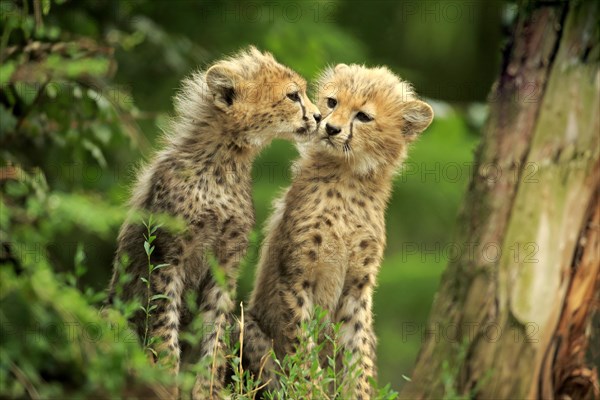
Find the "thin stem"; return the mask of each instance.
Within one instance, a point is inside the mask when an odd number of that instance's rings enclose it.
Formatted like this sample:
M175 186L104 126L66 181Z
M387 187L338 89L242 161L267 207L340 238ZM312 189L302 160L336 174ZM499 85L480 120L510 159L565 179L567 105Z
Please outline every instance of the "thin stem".
M34 0L33 4L34 8L35 29L38 34L39 32L43 25L42 12L40 1L41 0Z
M243 369L242 365L243 355L243 347L244 341L243 343L244 325L244 313L243 302L241 302L240 305L241 309L240 330L239 340L240 342L240 357L238 369L239 369L239 376L242 383L243 381ZM240 398L243 394L243 384L239 384L239 392Z
M150 310L150 301L151 297L150 288L150 282L152 269L151 258L150 260L151 252L146 250L148 267L148 273L146 283L147 300L145 310L145 329L143 343L146 350L149 346L148 339L149 324ZM145 236L146 241L150 247L151 227L151 216L146 227L147 229L147 237Z

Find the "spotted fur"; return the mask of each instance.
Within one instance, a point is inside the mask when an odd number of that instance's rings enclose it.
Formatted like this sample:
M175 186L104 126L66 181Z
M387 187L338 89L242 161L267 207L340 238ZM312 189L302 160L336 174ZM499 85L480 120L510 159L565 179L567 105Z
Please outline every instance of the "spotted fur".
M320 119L317 109L306 96L306 83L297 73L279 63L269 54L251 47L230 58L217 62L205 72L197 72L183 82L183 88L175 99L176 115L167 133L164 147L141 173L134 188L131 203L132 209L167 214L183 219L185 226L184 232L172 232L164 228L158 229L152 261L155 265L166 263L170 265L156 271L151 280L151 295L166 294L169 298L156 300L157 309L153 312L149 336L161 339L156 349L161 355L158 361L170 363L173 374L178 372L180 363L180 333L195 317L203 318L206 334L201 343L201 356L209 358L216 372L214 379L208 382L199 376L193 392L193 399L218 398L222 391L226 367L223 336L230 323L230 314L234 306L238 265L248 246L248 235L255 221L251 190L251 163L262 148L274 138L283 137L298 141L304 140L316 127L316 120ZM126 253L130 261L127 271L133 278L126 284L123 301L138 299L144 305L147 298L145 285L140 278L147 277L147 261L143 246L145 228L132 216L121 228L115 266ZM206 253L213 253L226 278L225 288L219 284L211 272ZM191 315L184 299L189 291L196 295L200 315ZM144 313L138 312L132 320L142 337L144 329ZM109 298L113 302L121 268L115 268Z
M341 324L339 343L341 351L350 351L363 372L350 392L353 399L366 399L371 397L370 377L376 378L375 351L376 339L373 329L372 296L386 241L384 215L391 193L393 176L406 156L407 147L431 122L433 115L431 107L417 99L411 87L385 68L367 68L362 66L341 64L324 72L319 81L318 107L324 116L314 142L301 147L301 156L294 169L298 172L291 186L274 204L274 211L266 227L266 237L260 258L255 286L249 304L244 353L252 370L257 373L264 355L272 346L278 357L294 352L300 333L299 327L313 316L314 307L318 306L327 311L331 322ZM271 380L271 389L278 386L271 362L267 361L262 381Z

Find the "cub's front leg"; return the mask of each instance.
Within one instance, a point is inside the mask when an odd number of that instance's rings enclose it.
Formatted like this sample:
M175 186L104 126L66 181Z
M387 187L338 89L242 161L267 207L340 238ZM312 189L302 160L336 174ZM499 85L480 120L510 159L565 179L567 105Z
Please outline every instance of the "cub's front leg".
M351 371L356 378L351 384L349 395L352 399L371 399L372 391L369 378L376 378L376 338L373 331L371 306L372 302L372 279L369 274L365 274L361 278L357 276L349 279L344 290L345 295L341 300L336 316L336 322L340 323L339 342L341 354L350 353L351 357L350 365L343 366Z
M300 351L304 354L311 355L319 344L328 332L320 331L318 337L314 337L302 326L308 326L315 318L315 308L318 307L324 311L334 310L343 287L346 260L344 243L336 234L328 230L314 229L308 231L305 235L298 238L298 245L291 249L289 256L280 263L281 283L281 288L278 293L284 306L283 319L288 322L284 330L285 344L284 349L286 353L295 353ZM322 368L318 365L315 372L314 380L313 398L327 397L322 391ZM307 358L302 366L304 371L313 371L313 361L320 361L320 354L315 359ZM324 326L329 329L328 322L332 317L327 314L324 321L319 321L320 328ZM300 349L297 344L304 344Z
M200 316L205 326L209 328L201 343L201 359L208 360L211 367L210 374L198 374L193 391L193 399L200 400L226 397L225 386L227 366L227 352L228 344L226 339L232 332L232 314L235 305L236 287L239 265L245 255L248 245L247 236L251 226L233 218L225 221L216 246L216 260L219 265L213 265L209 274L208 282L202 290L202 301L200 305ZM225 278L225 282L220 282L214 275L214 268L218 268ZM233 342L234 338L229 337L229 341Z
M339 337L340 343L340 350L343 354L347 352L352 354L350 365L346 365L345 368L350 369L356 378L354 382L351 382L350 397L354 399L366 400L371 398L372 392L370 378L376 378L376 339L373 332L372 321L370 310L367 312L363 310L370 308L371 301L370 296L364 295L359 298L349 297L345 299L340 310L340 320L341 324Z
M335 321L341 324L339 335L340 350L343 354L348 352L352 355L350 365L343 366L355 373L356 379L350 384L350 392L345 395L355 399L369 400L372 395L372 389L369 380L376 377L376 338L373 331L372 304L372 296L383 248L370 238L363 238L354 245L350 255L350 263L339 304L336 312Z

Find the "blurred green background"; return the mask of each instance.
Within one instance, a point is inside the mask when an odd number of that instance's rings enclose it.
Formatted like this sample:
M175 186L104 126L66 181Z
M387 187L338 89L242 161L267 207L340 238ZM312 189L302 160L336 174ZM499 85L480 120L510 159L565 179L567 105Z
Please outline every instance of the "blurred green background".
M55 272L70 275L85 253L85 271L76 274L78 290L102 291L108 284L118 228L135 170L160 144L161 129L172 110L172 99L183 76L251 43L268 51L311 81L325 65L339 63L384 64L413 84L417 92L433 105L436 115L434 122L412 149L403 173L398 176L387 214L388 245L375 296L376 332L379 339L378 352L379 380L398 390L411 372L439 279L447 260L457 214L469 180L474 152L486 114L485 100L499 67L504 30L513 15L514 4L500 1L145 1L141 0L93 1L41 1L43 26L36 21L34 2L2 1L2 51L35 40L50 42L77 41L85 44L51 64L51 57L39 56L50 83L22 66L36 62L35 53L4 56L1 74L2 90L1 159L4 166L19 166L50 195L35 203L32 188L24 195L17 185L3 185L2 241L13 244L12 254L5 245L3 259L16 258L22 264L37 265L28 252L15 255L14 247L42 243L47 250L47 262ZM254 197L258 220L256 239L240 278L239 300L246 300L251 289L262 224L269 213L271 201L289 182L289 165L298 154L290 143L277 141L256 160L254 175ZM22 210L28 218L17 218Z

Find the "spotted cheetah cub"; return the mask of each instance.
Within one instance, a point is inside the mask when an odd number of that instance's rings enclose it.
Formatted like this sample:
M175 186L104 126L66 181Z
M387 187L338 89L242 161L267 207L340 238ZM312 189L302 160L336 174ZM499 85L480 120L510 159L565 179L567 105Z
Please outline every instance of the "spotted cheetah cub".
M265 242L259 263L255 286L249 305L244 354L252 370L257 373L271 342L278 358L295 351L302 323L312 318L315 305L325 309L331 322L341 324L339 343L342 352L349 351L362 372L354 387L349 388L349 398L366 399L371 397L370 377L376 377L375 352L376 338L373 331L372 296L386 241L385 230L385 211L391 193L393 176L406 156L409 144L431 124L433 116L431 107L417 98L411 86L383 67L375 68L342 64L324 71L319 80L318 106L324 117L318 129L317 140L304 148L294 170L298 172L291 186L275 204L275 209L267 225ZM272 379L271 388L276 387L276 379L267 362L267 371L263 371L264 380Z
M118 262L125 253L131 262L126 271L133 277L123 290L124 301L139 299L143 305L149 296L164 294L167 298L158 298L151 303L156 305L147 333L144 312L138 312L132 320L141 337L155 337L159 339L155 349L161 362L168 362L174 373L178 373L180 361L180 331L186 328L197 315L192 315L184 299L189 291L197 295L197 308L205 327L211 328L201 345L201 356L210 358L216 377L209 382L199 377L193 391L193 398L204 399L218 396L223 386L226 368L223 338L234 304L238 265L247 248L249 232L255 221L251 187L251 172L252 162L261 149L278 136L300 141L315 130L321 115L306 95L306 83L297 73L279 63L269 54L251 47L236 55L216 63L204 72L197 72L183 82L183 88L175 100L176 115L168 132L165 146L142 172L133 190L131 208L154 213L165 213L185 221L184 232L175 233L162 228L157 230L151 261L153 265L168 264L151 275L150 294L141 278L148 279L148 262L144 248L144 226L132 218L125 222L119 233L116 267L110 287L109 302L114 301L116 284L122 271ZM223 288L213 276L206 252L213 254L227 279Z

